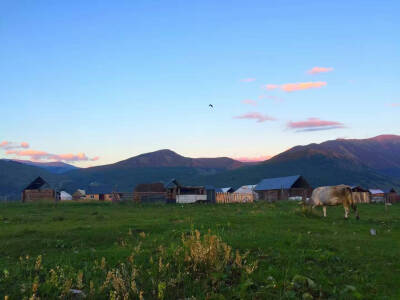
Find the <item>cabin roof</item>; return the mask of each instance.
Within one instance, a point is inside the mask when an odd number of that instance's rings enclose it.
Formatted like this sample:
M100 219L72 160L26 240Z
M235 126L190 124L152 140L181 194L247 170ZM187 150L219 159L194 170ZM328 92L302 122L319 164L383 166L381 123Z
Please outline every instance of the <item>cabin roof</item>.
M39 189L43 186L45 185L49 185L43 178L39 176L28 185L24 190L32 190Z
M296 175L294 176L282 177L274 178L270 178L264 179L257 184L255 188L256 191L270 190L289 189L293 187L293 186L301 177L300 175Z
M176 186L179 187L181 186L179 182L174 178L172 179L165 184L164 187L168 189L168 188L172 188Z
M256 186L257 185L245 185L243 186L242 186L235 191L235 193L243 194L252 193L254 190Z
M369 192L374 195L375 194L384 194L384 191L379 189L369 189Z

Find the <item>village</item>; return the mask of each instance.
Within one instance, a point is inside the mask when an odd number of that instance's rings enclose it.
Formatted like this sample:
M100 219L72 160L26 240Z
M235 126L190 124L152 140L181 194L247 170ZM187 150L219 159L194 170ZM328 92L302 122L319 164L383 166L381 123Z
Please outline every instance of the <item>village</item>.
M60 201L95 201L112 202L116 203L126 201L137 203L166 203L171 204L175 203L179 204L200 203L252 203L258 201L274 202L286 200L299 201L305 201L310 198L314 189L302 175L295 175L294 176L271 178L266 178L255 184L242 186L237 189L230 187L216 187L208 185L204 186L188 186L182 185L177 179L172 179L165 183L161 182L140 184L136 186L132 192L104 191L86 191L83 189L78 189L71 194L63 190L57 190L41 177L38 177L27 186L22 192L21 199L23 203L28 202L36 202L45 200L57 202ZM394 204L400 202L400 194L393 188L388 189L368 188L355 185L350 186L354 203L377 203Z

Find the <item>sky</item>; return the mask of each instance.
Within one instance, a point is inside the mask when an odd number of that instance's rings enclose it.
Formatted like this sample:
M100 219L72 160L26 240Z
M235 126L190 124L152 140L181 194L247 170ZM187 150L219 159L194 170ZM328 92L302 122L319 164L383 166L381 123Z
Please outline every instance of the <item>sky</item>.
M367 138L382 134L400 134L400 38L399 1L175 1L25 1L1 0L0 5L0 158L13 158L46 161L60 160L84 167L111 163L143 153L168 148L182 155L192 157L213 157L226 156L243 160L262 160L295 146L339 138Z

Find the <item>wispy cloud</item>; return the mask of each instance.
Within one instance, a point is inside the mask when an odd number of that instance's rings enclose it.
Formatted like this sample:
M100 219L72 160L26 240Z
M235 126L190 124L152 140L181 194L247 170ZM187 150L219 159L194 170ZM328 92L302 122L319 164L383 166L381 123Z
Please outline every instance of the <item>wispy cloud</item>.
M262 156L254 157L243 157L233 158L236 160L243 162L260 162L268 160L271 158L272 158L272 156L266 155Z
M95 161L99 159L99 157L90 158L86 156L87 155L83 153L71 154L73 153L61 154L54 154L43 151L29 149L27 150L7 150L6 153L8 155L14 155L20 157L28 157L34 161L49 161L47 160L56 161L76 162L81 161Z
M249 113L233 117L236 119L253 119L257 121L259 123L267 121L275 121L276 119L270 116L261 114L261 113L256 112L253 112Z
M289 83L280 85L270 84L265 85L266 90L280 89L287 92L290 92L309 89L320 88L327 85L327 83L322 81L318 81L320 82L309 82Z
M396 102L398 103L391 103L387 104L387 106L392 107L400 107L400 102Z
M29 144L26 142L17 143L8 141L2 141L0 144L0 148L7 150L14 149L24 149L29 148Z
M243 104L247 104L250 105L255 106L257 105L257 101L250 99L246 99L242 101Z
M309 74L313 74L311 75L322 73L330 72L334 70L334 68L330 67L320 67L316 66L306 72Z
M243 82L247 83L256 81L256 78L245 78L240 80L242 82Z
M335 121L330 121L322 120L318 118L310 118L306 120L294 122L292 121L287 124L287 128L292 129L293 129L299 132L303 131L314 131L329 130L341 128L345 128L345 124Z

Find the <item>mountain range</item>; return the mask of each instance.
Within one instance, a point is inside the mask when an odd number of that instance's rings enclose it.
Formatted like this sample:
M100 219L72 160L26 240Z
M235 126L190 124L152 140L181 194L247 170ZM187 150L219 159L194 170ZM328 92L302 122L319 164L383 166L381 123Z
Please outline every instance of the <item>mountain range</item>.
M28 161L22 161L0 160L0 198L19 199L20 191L32 180L37 176L41 176L57 188L71 192L80 187L90 192L131 191L137 184L160 181L165 182L174 177L185 184L198 185L212 185L217 187L228 186L237 187L247 184L255 184L263 178L301 174L314 186L342 184L361 185L367 188L400 188L400 136L392 135L384 135L368 139L341 139L328 141L320 144L312 144L304 146L296 146L266 161L255 164L243 163L227 157L215 158L190 158L182 156L170 150L161 150L140 155L112 164L87 168L78 168L64 163L53 165L33 163Z
M26 160L20 160L14 159L10 161L13 161L18 162L24 164L38 167L46 170L50 172L51 173L60 174L65 173L72 170L79 169L78 167L74 166L73 165L58 161L52 162L37 162Z

